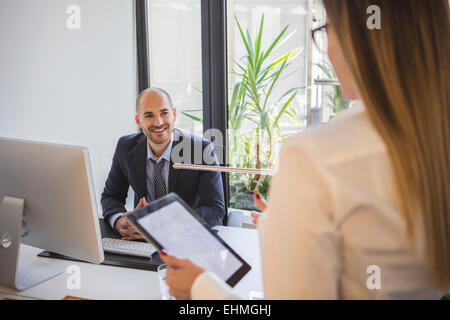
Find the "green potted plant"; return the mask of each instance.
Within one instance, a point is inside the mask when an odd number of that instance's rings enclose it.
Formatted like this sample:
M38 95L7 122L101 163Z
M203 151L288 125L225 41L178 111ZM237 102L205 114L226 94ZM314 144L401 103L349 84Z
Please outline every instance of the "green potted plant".
M254 39L248 30L244 32L237 18L235 19L246 51L245 57L235 61L237 69L234 73L240 81L235 85L229 107L230 149L230 159L236 158L236 155L241 155L240 160L231 165L241 165L254 168L273 167L275 153L274 151L275 143L281 141L279 122L282 117L287 116L299 126L302 127L296 118L297 114L291 103L298 92L298 88L291 88L279 96L274 97L274 90L280 83L285 75L287 68L291 62L301 50L301 48L294 49L274 59L271 57L271 53L284 39L288 26L284 28L266 48L262 48L262 40L264 24L264 16L262 16L258 30ZM251 198L253 193L260 193L266 196L270 181L270 176L233 174L229 177L232 184L232 194L230 202L238 204L246 194ZM242 134L242 126L246 119L254 124L254 129Z
M274 59L271 57L271 53L285 38L288 26L284 28L266 48L262 48L262 40L264 24L264 16L262 16L257 32L254 39L248 30L244 32L237 18L235 18L246 52L245 56L235 61L237 71L231 72L239 78L233 89L233 93L228 106L229 150L230 165L239 167L260 168L273 168L275 154L274 149L276 143L282 140L279 123L283 116L290 118L297 126L302 127L296 118L297 114L292 105L293 100L297 94L299 88L292 88L280 95L275 97L274 90L286 76L286 71L291 62L303 48L297 48L289 51ZM266 197L270 182L270 176L236 173L230 173L230 186L231 190L230 203L231 207L246 209L255 209L252 198L254 193L260 193ZM203 121L198 115L198 110L187 110L181 113L195 121ZM250 129L249 123L253 123Z

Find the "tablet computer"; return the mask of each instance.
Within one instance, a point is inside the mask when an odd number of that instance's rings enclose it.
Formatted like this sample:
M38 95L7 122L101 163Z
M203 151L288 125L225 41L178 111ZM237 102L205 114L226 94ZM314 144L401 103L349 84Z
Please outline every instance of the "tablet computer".
M175 193L171 193L126 216L129 220L148 242L153 243L159 250L163 249L168 253L179 258L188 259L205 269L213 272L232 287L236 285L251 269L250 265L241 257L219 236L213 232L206 222Z

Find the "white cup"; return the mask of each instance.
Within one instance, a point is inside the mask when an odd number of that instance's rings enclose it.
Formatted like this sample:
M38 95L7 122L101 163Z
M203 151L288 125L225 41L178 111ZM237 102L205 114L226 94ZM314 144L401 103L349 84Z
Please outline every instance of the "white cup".
M175 300L175 298L170 295L169 292L169 287L166 282L166 276L167 264L160 264L157 269L159 280L161 295L162 300Z

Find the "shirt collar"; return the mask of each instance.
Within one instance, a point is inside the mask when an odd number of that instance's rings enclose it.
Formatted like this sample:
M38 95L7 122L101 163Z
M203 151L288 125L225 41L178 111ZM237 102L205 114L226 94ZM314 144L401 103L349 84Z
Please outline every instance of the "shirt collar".
M172 136L169 144L166 149L162 155L159 159L156 157L151 149L151 148L147 141L147 160L150 159L152 159L157 162L157 163L161 161L161 159L165 159L166 161L170 162L170 158L172 147L173 142L173 138L174 134L172 132Z

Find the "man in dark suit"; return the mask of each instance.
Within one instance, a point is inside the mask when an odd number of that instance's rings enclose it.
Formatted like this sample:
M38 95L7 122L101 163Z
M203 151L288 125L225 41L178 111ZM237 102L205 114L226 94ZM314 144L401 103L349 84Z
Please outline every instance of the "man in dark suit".
M172 105L170 97L164 90L157 88L148 88L141 93L137 99L135 120L142 132L121 137L117 145L110 170L101 199L104 219L114 229L121 234L124 240L143 239L125 217L128 213L125 208L125 202L130 185L134 189L135 195L134 200L135 210L147 204L147 200L153 201L171 192L175 192L182 198L211 226L220 225L225 213L224 198L221 174L217 172L177 169L173 169L173 160L177 158L176 162L192 163L199 158L195 153L202 152L202 164L218 164L212 143L202 138L184 133L174 127L176 116L176 110Z

